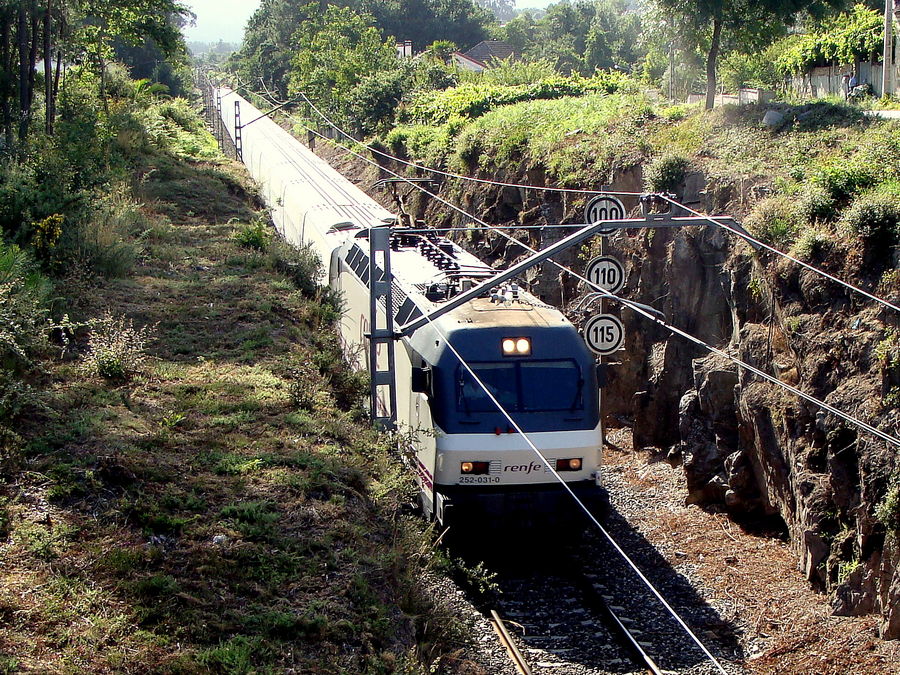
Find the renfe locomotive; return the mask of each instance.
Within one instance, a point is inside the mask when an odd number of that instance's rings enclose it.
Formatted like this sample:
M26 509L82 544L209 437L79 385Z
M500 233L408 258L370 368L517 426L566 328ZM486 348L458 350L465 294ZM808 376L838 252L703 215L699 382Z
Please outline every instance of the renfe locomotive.
M505 515L521 523L553 522L576 506L573 499L485 392L482 382L570 488L589 508L601 510L607 501L600 474L601 430L595 361L572 324L558 311L511 284L485 297L474 299L428 323L396 342L395 368L398 427L405 432L425 514L443 525ZM369 238L371 229L397 222L394 216L344 178L314 153L230 89L220 89L223 124L234 138L236 99L244 121L257 120L242 127L243 160L262 189L280 233L294 245L310 245L327 265L329 283L342 293L346 309L340 322L340 336L351 359L365 352L370 312ZM391 236L392 308L397 327L430 312L461 291L490 278L495 271L447 239L419 230L394 226Z

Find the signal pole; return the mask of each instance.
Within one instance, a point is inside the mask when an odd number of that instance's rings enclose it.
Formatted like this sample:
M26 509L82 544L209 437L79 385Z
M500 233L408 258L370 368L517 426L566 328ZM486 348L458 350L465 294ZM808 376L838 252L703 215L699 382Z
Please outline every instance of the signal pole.
M892 87L893 61L892 57L893 53L893 30L894 8L894 0L885 0L884 29L883 64L882 85L882 96L885 97L893 93Z

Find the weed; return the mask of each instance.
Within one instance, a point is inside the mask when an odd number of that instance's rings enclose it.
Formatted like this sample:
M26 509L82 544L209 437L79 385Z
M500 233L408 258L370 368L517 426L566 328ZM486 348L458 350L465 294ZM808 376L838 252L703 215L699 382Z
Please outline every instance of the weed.
M15 539L21 543L25 549L37 558L44 561L52 561L59 557L62 546L67 544L76 531L73 527L64 524L50 525L44 525L37 523L27 522L19 525L14 532Z
M893 197L885 197L873 194L863 196L855 200L848 211L844 214L841 223L846 230L877 247L892 247L900 238L900 199Z
M87 372L115 381L126 381L143 369L147 360L145 346L153 331L147 326L135 328L131 319L127 319L123 316L116 317L108 310L101 318L91 321L91 333L88 344L88 351L84 360L84 366Z
M10 655L0 653L0 675L13 675L20 672L20 661L16 658Z
M838 575L838 584L844 584L849 578L849 577L861 567L860 559L856 558L849 561L843 561L839 564Z
M164 574L158 574L140 579L132 583L127 587L137 596L146 599L168 597L173 595L180 591L180 586L178 582L174 577Z
M681 155L665 154L655 158L645 167L644 174L645 185L649 191L657 192L676 193L684 182L690 166L690 161Z
M808 262L820 261L831 251L834 245L834 241L825 234L819 231L811 229L808 229L803 231L797 239L792 249L792 253L801 260Z
M874 355L883 364L886 369L893 369L900 368L900 330L890 328L885 331L885 337L876 345Z
M234 240L242 247L265 252L270 242L271 236L268 224L260 218L249 224L242 224L238 226L233 235Z
M220 512L221 516L231 522L235 528L247 538L256 540L270 538L275 532L274 524L281 519L281 514L276 511L274 505L269 502L262 501L260 502L242 502L224 507Z
M254 665L255 659L263 660L268 650L262 638L252 638L245 636L239 635L220 643L218 647L203 651L198 655L197 660L215 672L227 673L229 675L249 675L257 671Z
M796 201L786 196L776 196L761 200L754 208L746 220L746 225L750 231L764 242L782 250L789 248L797 235L799 219L797 212Z
M875 514L878 520L891 532L896 534L900 532L900 483L894 482L888 489L883 498L876 508Z

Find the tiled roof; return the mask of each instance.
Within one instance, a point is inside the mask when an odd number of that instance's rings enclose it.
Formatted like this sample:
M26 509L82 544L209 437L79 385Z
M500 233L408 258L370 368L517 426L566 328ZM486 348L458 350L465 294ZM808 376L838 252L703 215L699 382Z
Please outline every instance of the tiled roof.
M498 40L487 40L479 43L463 54L467 57L483 64L488 64L492 61L499 61L516 55L514 48L506 42Z

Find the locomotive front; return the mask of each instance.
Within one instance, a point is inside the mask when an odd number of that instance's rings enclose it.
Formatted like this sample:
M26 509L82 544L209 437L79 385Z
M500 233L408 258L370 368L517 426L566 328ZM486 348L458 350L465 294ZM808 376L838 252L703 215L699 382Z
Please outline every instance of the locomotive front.
M550 524L563 521L566 514L580 511L569 489L593 512L600 514L609 502L600 480L601 431L596 363L575 328L554 308L527 304L499 307L484 297L467 304L417 332L414 339L429 374L424 381L435 433L433 462L419 462L419 476L432 485L432 513L443 525L474 520L526 524ZM565 481L569 491L561 485L557 476Z

